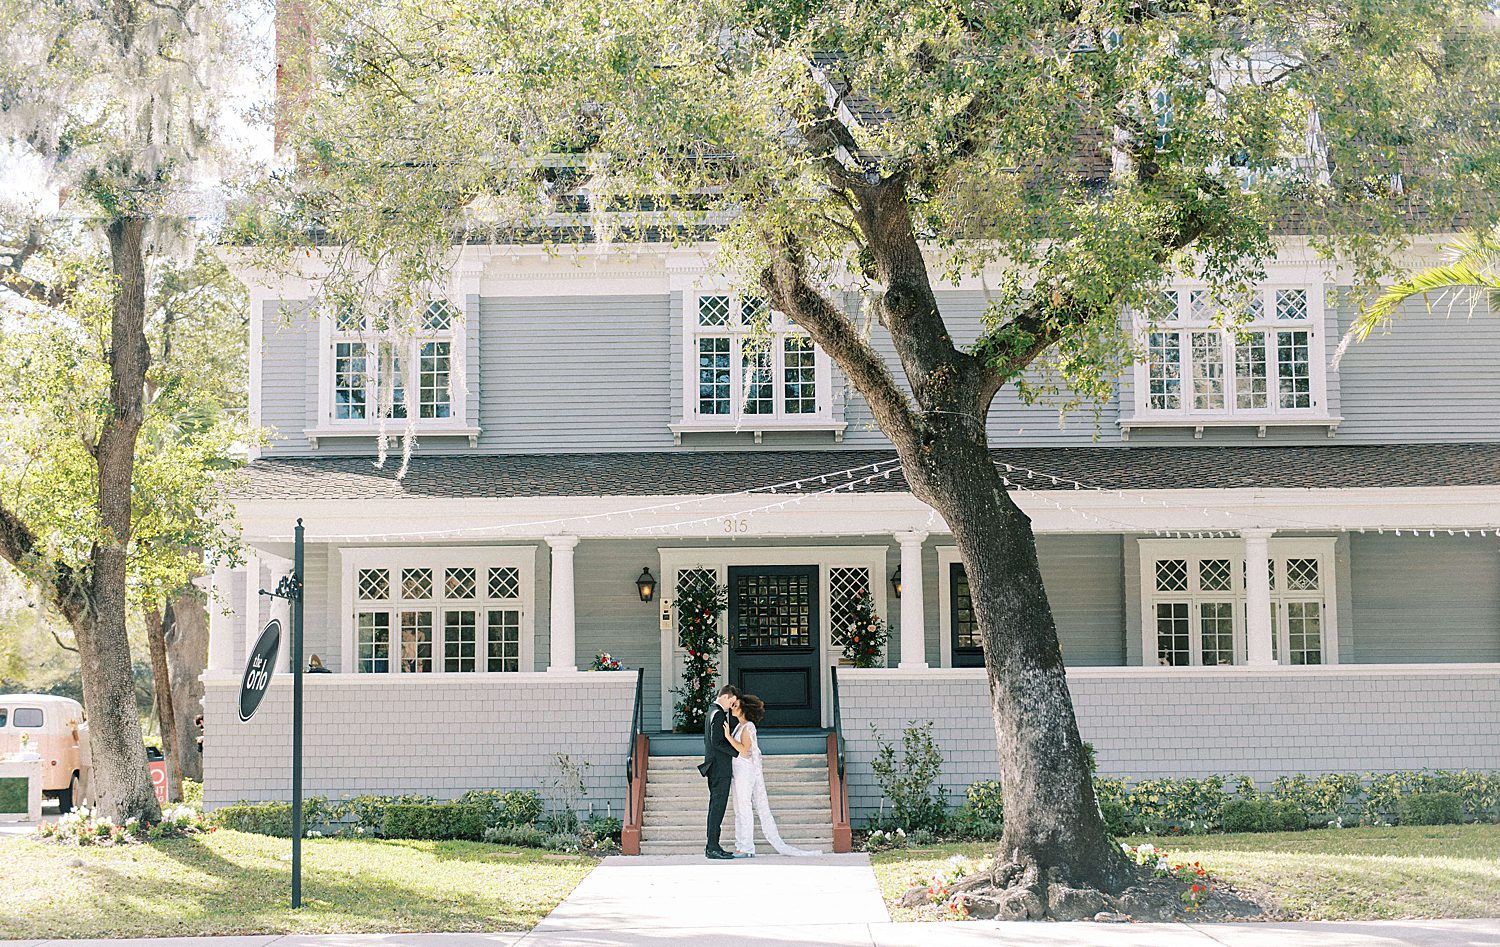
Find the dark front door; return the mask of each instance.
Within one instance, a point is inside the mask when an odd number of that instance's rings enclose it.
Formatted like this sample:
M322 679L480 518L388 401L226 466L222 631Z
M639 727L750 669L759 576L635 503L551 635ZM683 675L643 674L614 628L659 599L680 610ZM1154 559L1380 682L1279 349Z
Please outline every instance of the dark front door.
M779 567L729 567L729 606L730 666L732 682L744 692L759 696L768 705L763 727L816 727L821 726L819 649L818 580L816 566L787 566Z
M972 604L969 586L963 564L955 561L950 567L950 616L952 637L951 646L951 665L956 668L985 666L982 643Z

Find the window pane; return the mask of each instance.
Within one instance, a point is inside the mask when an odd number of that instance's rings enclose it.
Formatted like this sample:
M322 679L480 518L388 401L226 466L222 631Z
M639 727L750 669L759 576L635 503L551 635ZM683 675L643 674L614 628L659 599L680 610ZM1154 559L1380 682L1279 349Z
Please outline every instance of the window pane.
M1295 665L1313 665L1322 664L1321 634L1321 603L1314 601L1286 602L1288 628L1289 654L1289 663Z
M1279 405L1285 409L1311 408L1311 388L1309 350L1309 333L1305 331L1277 332L1277 357Z
M731 413L730 339L726 338L703 338L698 340L698 385L698 412L704 415L727 415Z
M1278 321L1300 320L1308 318L1308 297L1306 289L1283 289L1276 291L1276 317Z
M960 649L982 649L982 642L972 604L971 594L965 571L957 568L952 575L954 586L954 612L953 617L954 647Z
M1206 666L1234 664L1233 604L1229 602L1201 602L1199 606L1201 663Z
M743 413L749 415L768 415L774 413L774 390L772 353L766 340L746 340L742 343L742 367L744 391Z
M453 610L445 612L444 649L444 671L450 673L472 672L476 670L476 656L477 612L470 610Z
M357 670L361 673L385 673L389 671L390 629L390 614L385 612L362 612L357 615L358 647L358 659Z
M358 332L363 330L365 317L362 311L351 305L340 305L336 311L335 316L335 326L337 332Z
M812 414L817 412L816 373L814 345L810 338L802 336L789 336L784 338L784 381L785 413L790 414Z
M1157 603L1157 614L1158 664L1166 666L1186 666L1190 664L1190 633L1189 606L1187 602L1175 603Z
M422 325L424 329L434 331L444 331L450 329L457 314L456 309L451 303L445 300L436 300L429 303L423 315Z
M402 585L401 598L410 599L422 600L431 598L433 585L432 570L423 568L402 570Z
M516 610L490 610L487 617L487 670L494 672L515 672L520 670L519 644L520 640L520 612Z
M357 586L357 597L363 600L386 600L389 595L389 572L385 569L360 569L358 573Z
M381 390L380 396L387 409L387 417L401 419L406 419L407 413L404 368L402 360L393 345L389 343L381 343L379 350L380 358L377 376Z
M1236 387L1236 408L1246 410L1261 410L1269 408L1265 332L1248 332L1235 340Z
M756 296L746 296L741 298L741 306L740 325L751 327L764 323L768 317L769 311L764 299Z
M335 418L342 420L364 420L367 416L367 349L365 343L349 342L335 343L334 388Z
M1172 559L1170 560L1158 560L1155 565L1156 591L1186 591L1188 587L1188 564L1186 559Z
M451 396L450 389L451 367L451 342L428 342L421 345L419 365L419 418L447 418L451 416Z
M703 326L725 326L729 324L730 306L730 297L717 295L700 297L698 303L698 325Z
M12 727L29 729L40 728L44 725L44 716L41 709L30 707L17 707L13 712Z
M433 614L427 611L407 611L401 613L400 623L401 631L401 672L406 673L430 673L433 669Z
M490 598L500 599L519 598L520 583L518 570L514 567L490 568L488 585Z
M1232 571L1230 559L1206 559L1199 561L1199 590L1204 591L1230 591L1232 587Z
M1224 406L1224 362L1220 332L1191 332L1191 357L1193 392L1193 406L1195 410L1222 410Z
M1174 410L1180 408L1180 334L1175 332L1155 332L1148 335L1148 348L1149 408L1159 410Z
M1196 324L1212 323L1214 316L1214 306L1210 293L1206 290L1194 290L1189 293L1189 320Z
M468 599L474 598L477 593L477 584L476 569L472 568L445 569L445 594L447 598Z
M1293 558L1286 561L1287 589L1294 591L1318 590L1319 586L1319 561L1314 558Z

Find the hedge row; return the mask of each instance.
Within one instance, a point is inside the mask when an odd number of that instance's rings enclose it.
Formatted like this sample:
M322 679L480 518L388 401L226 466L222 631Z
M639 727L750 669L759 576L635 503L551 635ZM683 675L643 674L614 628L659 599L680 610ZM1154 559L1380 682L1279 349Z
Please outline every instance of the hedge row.
M423 795L366 795L334 801L317 795L303 800L304 829L315 833L411 839L483 839L485 830L499 826L532 826L543 816L540 796L535 792L486 790L466 792L455 801L443 802ZM280 837L291 837L291 804L278 802L240 803L220 808L213 813L214 822L225 828Z
M1130 783L1121 779L1095 778L1095 791L1106 823L1116 835L1297 830L1308 827L1405 824L1424 825L1500 821L1500 774L1468 771L1411 771L1390 773L1298 775L1277 778L1263 791L1247 776L1148 779ZM992 834L1003 821L1000 783L990 780L969 786L966 804L951 817L951 830L981 836Z

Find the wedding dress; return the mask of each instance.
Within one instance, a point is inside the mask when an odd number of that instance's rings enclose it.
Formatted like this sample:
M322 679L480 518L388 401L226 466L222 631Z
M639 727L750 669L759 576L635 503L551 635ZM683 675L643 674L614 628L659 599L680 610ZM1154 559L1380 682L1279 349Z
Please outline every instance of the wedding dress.
M763 773L762 756L756 736L755 724L745 721L736 728L733 738L740 743L748 743L751 752L748 757L736 755L733 761L733 780L732 789L735 819L735 845L737 851L753 855L755 848L754 818L759 817L763 834L777 853L786 856L811 856L825 854L820 851L799 849L788 844L781 838L770 806Z

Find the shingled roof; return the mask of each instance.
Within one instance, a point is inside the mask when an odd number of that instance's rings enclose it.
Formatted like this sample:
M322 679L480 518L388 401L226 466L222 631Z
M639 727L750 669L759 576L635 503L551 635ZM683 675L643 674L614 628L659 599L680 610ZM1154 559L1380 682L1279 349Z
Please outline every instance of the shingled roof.
M376 470L370 457L306 457L267 459L250 463L235 491L236 500L345 500L361 503L385 499L519 498L720 494L803 479L802 493L828 489L818 477L895 458L893 450L818 450L677 451L549 454L463 454L413 457L405 479L395 479L396 462ZM1500 486L1500 443L1479 444L1337 445L1302 447L1093 447L995 449L994 460L1018 468L1012 476L1031 490L1072 490L1071 479L1091 486L1125 490ZM883 493L907 491L898 468L893 476L856 487L854 492ZM1027 479L1026 468L1043 475Z

